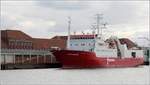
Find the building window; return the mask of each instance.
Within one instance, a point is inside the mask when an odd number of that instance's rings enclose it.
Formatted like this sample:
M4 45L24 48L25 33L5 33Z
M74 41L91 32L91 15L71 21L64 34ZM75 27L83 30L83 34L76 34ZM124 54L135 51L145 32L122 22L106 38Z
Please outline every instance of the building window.
M21 46L21 42L19 40L18 45Z
M14 43L15 45L15 49L17 46L17 41L15 41Z

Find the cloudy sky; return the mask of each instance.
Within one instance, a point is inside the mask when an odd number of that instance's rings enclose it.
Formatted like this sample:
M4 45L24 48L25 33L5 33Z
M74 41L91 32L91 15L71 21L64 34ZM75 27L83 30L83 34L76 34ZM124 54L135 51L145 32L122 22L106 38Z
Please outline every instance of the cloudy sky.
M99 14L103 14L103 21L107 22L108 23L107 27L108 28L103 30L103 34L107 36L115 35L119 37L126 37L131 39L141 45L148 45L148 43L146 39L139 39L139 37L144 37L148 38L150 36L148 35L149 29L149 1L121 1L117 0L111 1L92 1L84 0L86 1L76 0L69 1L67 0L48 0L41 0L35 1L37 0L23 1L10 1L12 0L7 1L3 0L2 2L1 0L1 29L14 29L21 30L30 35L33 37L48 38L50 38L56 35L67 35L68 16L71 16L72 20L71 29L72 33L72 35L75 31L77 35L82 33L82 31L86 33L92 33L92 25L96 23L95 15L99 13Z

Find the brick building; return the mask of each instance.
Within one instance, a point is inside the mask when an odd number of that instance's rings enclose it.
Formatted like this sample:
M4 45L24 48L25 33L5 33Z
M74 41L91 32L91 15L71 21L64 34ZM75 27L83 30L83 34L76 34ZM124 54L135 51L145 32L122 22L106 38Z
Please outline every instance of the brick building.
M32 37L28 35L21 31L17 30L1 30L1 64L4 65L24 64L28 65L27 64L33 65L38 64L50 64L57 63L56 59L55 58L50 51L52 47L59 47L61 49L65 49L66 47L66 41L67 37L65 36L56 36L51 39L50 39L32 38Z

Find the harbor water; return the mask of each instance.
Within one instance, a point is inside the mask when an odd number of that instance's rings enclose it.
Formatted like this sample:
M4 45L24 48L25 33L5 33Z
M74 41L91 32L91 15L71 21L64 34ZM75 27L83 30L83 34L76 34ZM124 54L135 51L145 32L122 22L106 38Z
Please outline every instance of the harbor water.
M139 67L121 68L106 68L88 69L63 69L57 68L39 69L32 69L6 70L1 70L0 73L0 85L34 85L42 85L59 84L63 85L70 84L77 84L82 85L80 84L93 85L132 85L150 85L150 66L139 66Z

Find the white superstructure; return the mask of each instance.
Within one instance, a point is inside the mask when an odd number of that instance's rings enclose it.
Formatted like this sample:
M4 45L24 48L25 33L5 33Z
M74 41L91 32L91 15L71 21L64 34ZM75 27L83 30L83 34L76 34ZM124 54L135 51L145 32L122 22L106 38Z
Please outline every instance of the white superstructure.
M68 32L68 43L67 47L68 46L70 50L75 50L86 51L90 51L95 52L96 56L99 57L106 57L110 58L108 57L124 58L135 57L133 58L138 57L143 57L143 50L138 49L140 48L134 47L132 49L128 49L127 45L125 44L121 44L121 43L117 37L113 36L108 39L109 40L104 40L104 38L102 34L102 29L104 28L100 27L100 20L98 19L101 19L99 14L97 14L97 34L91 35L74 35L70 36L70 32ZM99 33L99 29L101 29L101 33ZM70 31L70 26L67 28L69 28L68 31ZM105 23L104 26L106 25Z

